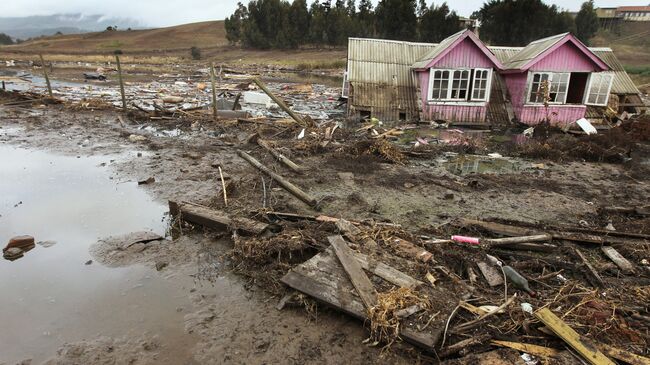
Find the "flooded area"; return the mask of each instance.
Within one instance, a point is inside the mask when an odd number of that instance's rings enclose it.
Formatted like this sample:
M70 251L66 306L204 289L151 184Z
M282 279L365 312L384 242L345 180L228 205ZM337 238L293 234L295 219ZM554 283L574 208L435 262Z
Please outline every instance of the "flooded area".
M78 158L0 145L0 240L5 243L13 236L26 234L34 236L40 244L16 261L0 260L0 309L4 331L0 331L0 361L17 362L28 358L40 362L55 353L57 348L66 342L102 336L142 335L147 332L162 334L161 342L186 341L183 329L183 314L176 309L186 306L189 300L183 292L182 281L174 283L165 280L154 270L138 265L125 268L107 268L93 261L87 248L101 237L134 231L151 231L164 235L166 227L165 206L153 201L135 182L117 182L109 168L99 166L124 156L95 156Z
M470 155L460 155L443 162L443 164L446 170L456 175L481 174L495 174L519 172L525 170L523 163L499 157L492 158L484 156Z

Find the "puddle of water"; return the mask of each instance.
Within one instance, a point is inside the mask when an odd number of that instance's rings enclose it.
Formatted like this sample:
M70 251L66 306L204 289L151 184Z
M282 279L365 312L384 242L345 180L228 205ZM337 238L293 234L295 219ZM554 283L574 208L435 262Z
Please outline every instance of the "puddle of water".
M132 266L125 268L106 268L97 263L84 264L90 257L87 249L100 238L134 231L149 230L164 235L166 224L163 218L166 207L152 200L135 182L118 184L111 177L110 169L98 165L117 157L109 156L76 158L4 146L0 146L0 245L4 246L11 236L26 234L33 235L37 241L56 241L55 245L47 248L37 245L22 258L12 262L0 259L0 323L0 364L4 361L11 363L30 358L39 362L54 354L63 343L105 336L141 335L146 332L159 334L162 342L176 344L188 341L183 329L183 314L176 309L188 305L189 299L179 283L166 281L155 271L142 266Z
M457 175L466 175L475 173L482 174L491 173L496 174L516 172L522 170L522 166L516 162L502 158L491 158L483 156L471 155L460 155L449 160L443 163L444 167L450 172Z

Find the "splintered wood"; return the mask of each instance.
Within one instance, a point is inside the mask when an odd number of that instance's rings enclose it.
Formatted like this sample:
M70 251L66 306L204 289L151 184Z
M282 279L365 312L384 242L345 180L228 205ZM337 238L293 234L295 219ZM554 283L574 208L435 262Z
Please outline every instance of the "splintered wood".
M295 267L282 278L281 282L345 313L362 320L367 320L367 312L362 301L331 247L311 259ZM405 326L400 328L400 337L406 341L429 351L433 350L444 329L444 318L447 318L453 308L441 308L442 312L431 324L421 331ZM391 278L386 280L395 284L401 281L421 284L415 279L403 273L399 274L396 282L394 275L385 275L386 270L369 270L370 272L385 273L377 276ZM397 270L389 266L385 265L392 274Z
M535 316L549 328L559 337L568 344L586 360L593 365L613 365L615 364L585 338L581 336L570 327L547 308L543 308L535 312Z

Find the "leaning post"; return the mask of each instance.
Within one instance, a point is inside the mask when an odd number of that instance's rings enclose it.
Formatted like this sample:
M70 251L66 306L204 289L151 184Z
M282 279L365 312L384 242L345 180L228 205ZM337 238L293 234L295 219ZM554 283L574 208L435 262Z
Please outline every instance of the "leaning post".
M53 95L49 77L47 71L45 64L44 58L43 58L42 54L39 54L40 59L47 88L48 92L50 98L53 98Z
M218 116L217 106L216 89L215 76L215 72L214 63L211 63L210 68L211 85L212 97L212 101L213 117L215 121L217 120Z
M117 53L115 55L118 73L118 78L120 86L120 90L122 102L122 106L125 113L127 111L127 107L125 93L123 80L122 76L121 67L119 56Z

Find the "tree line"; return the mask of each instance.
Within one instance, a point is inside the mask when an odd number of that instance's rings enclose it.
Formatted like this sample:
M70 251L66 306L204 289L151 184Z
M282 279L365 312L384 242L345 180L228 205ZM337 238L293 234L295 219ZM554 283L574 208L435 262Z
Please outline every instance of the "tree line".
M251 0L246 6L240 2L234 13L225 20L226 37L231 44L239 44L245 47L264 49L289 49L309 45L345 46L349 37L367 37L409 41L438 42L461 29L460 17L445 3L427 5L425 0L380 0L375 8L370 0L359 0L358 6L355 0L326 0L322 1L316 0L308 6L307 0L295 0L291 3L285 0ZM541 0L489 0L470 17L480 22L480 35L483 40L493 45L520 46L537 39L564 32L573 32L586 44L598 29L598 22L592 0L585 2L576 17L554 5L547 5Z

